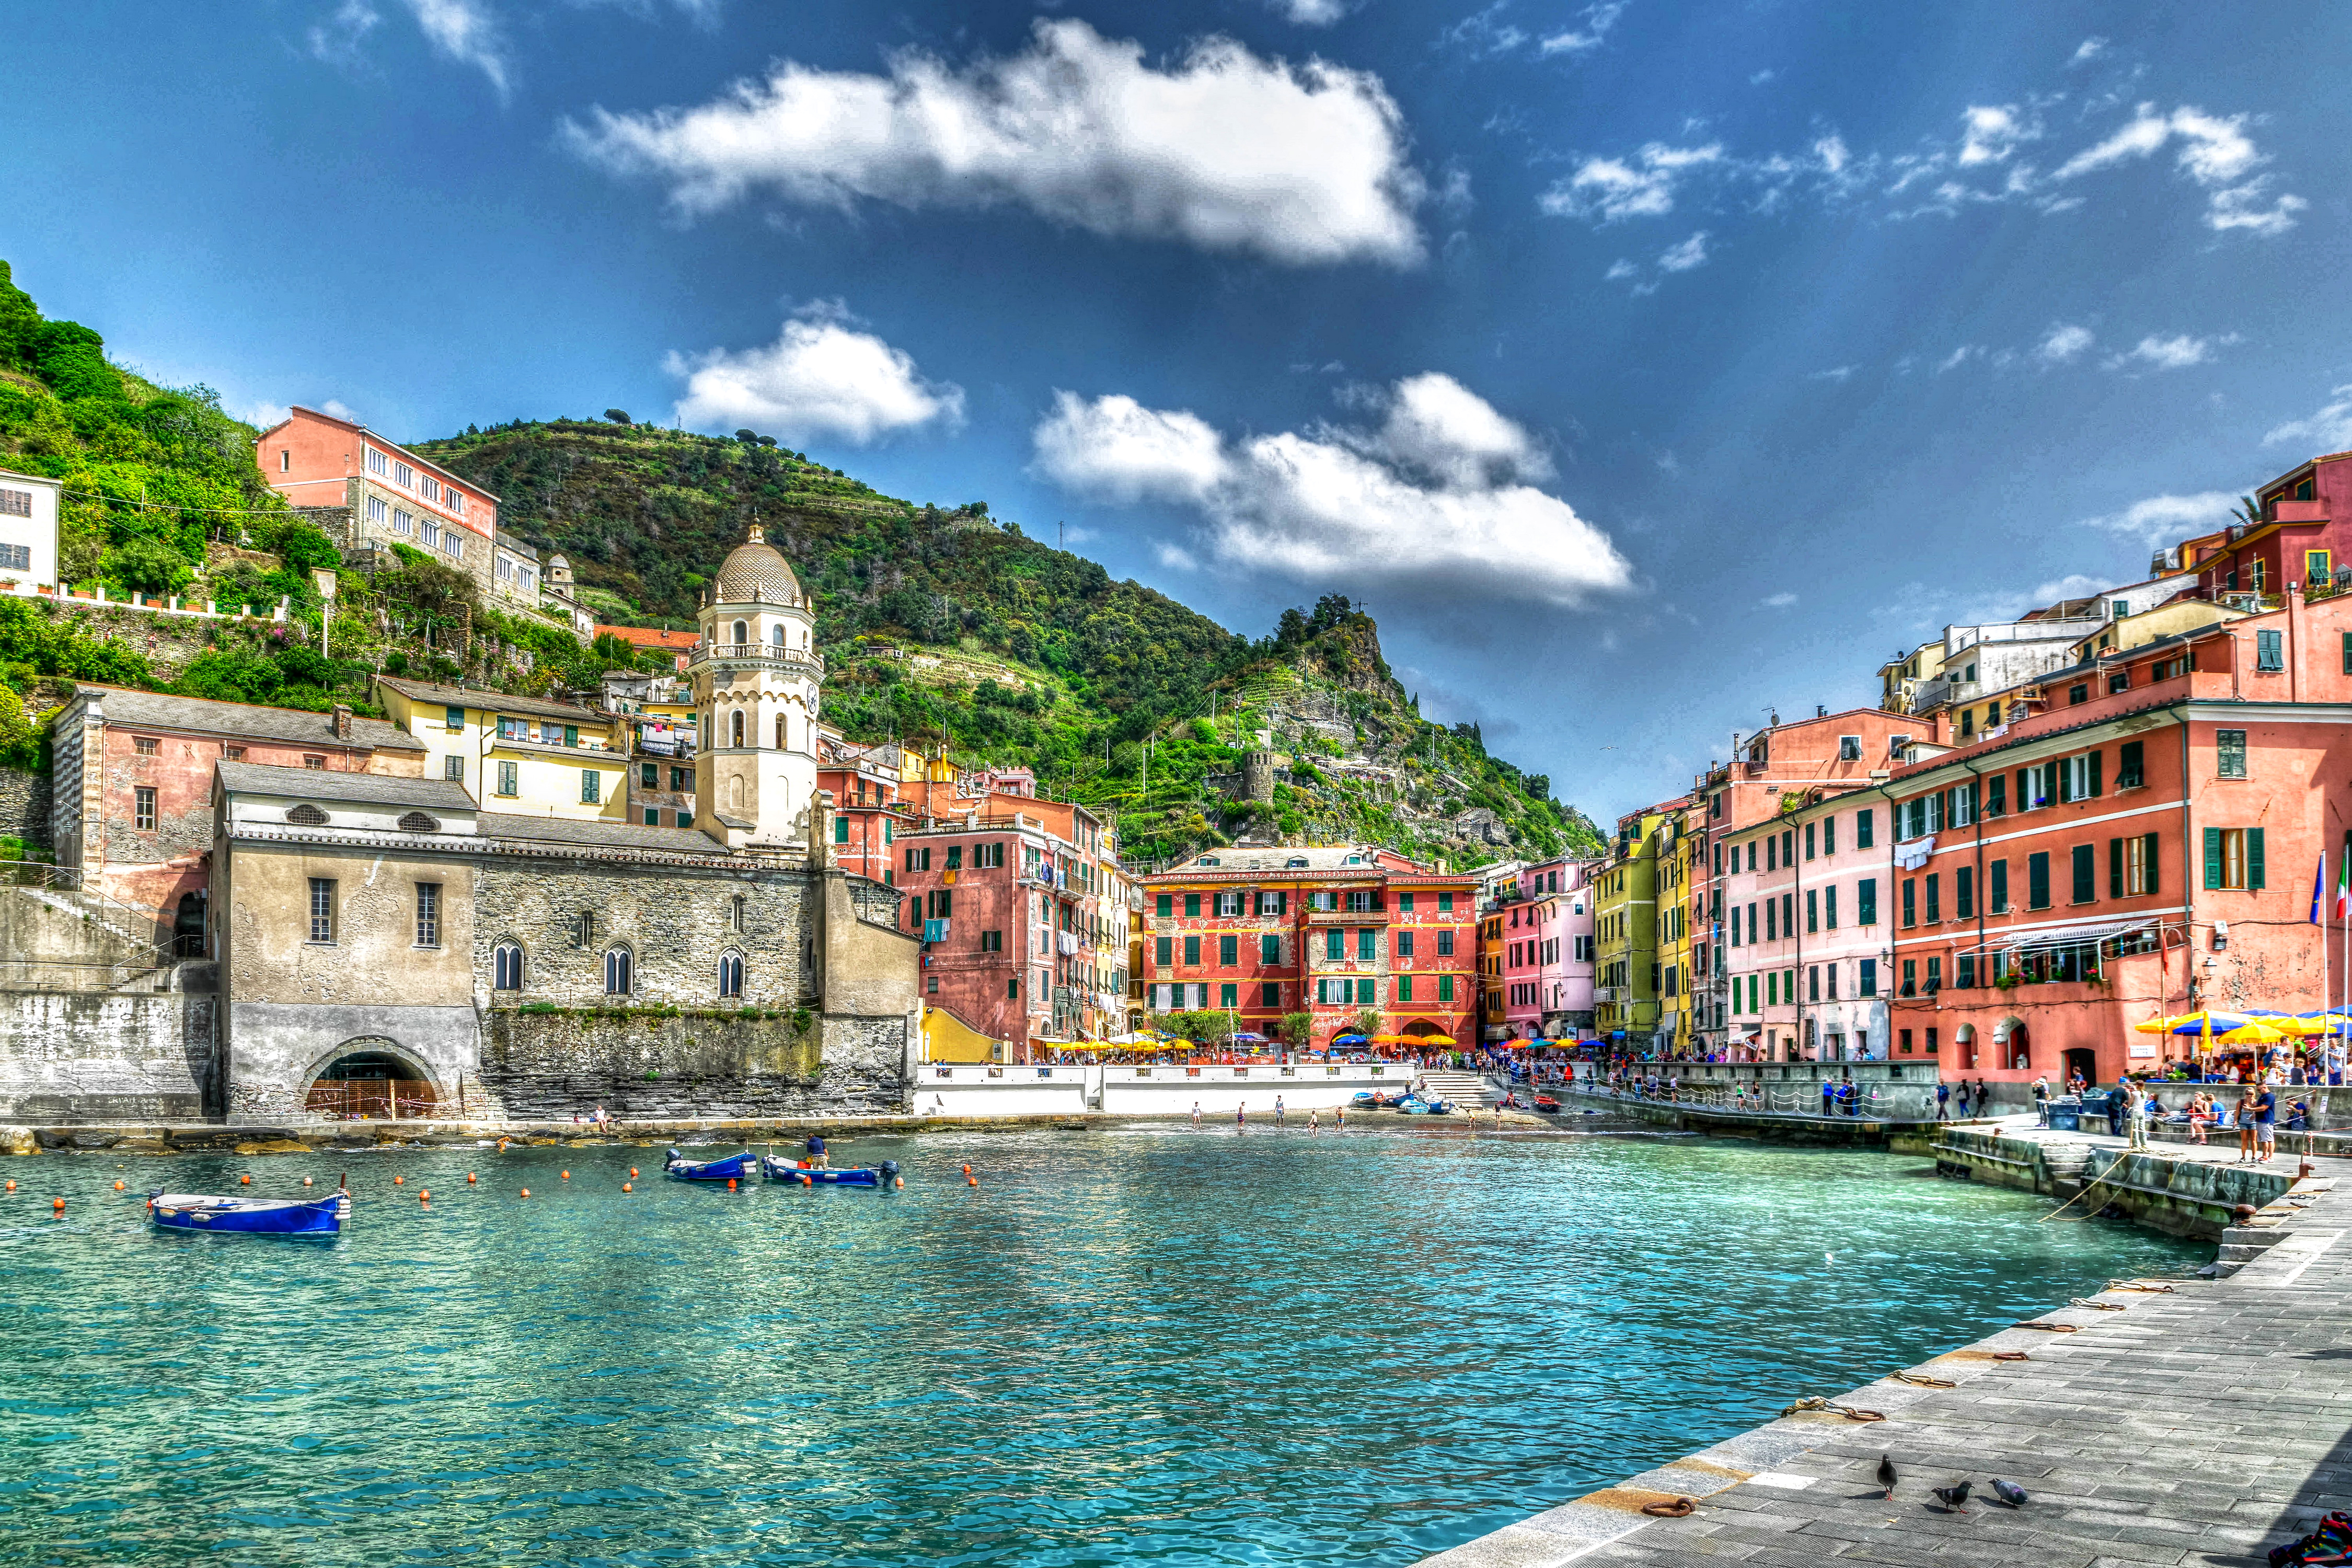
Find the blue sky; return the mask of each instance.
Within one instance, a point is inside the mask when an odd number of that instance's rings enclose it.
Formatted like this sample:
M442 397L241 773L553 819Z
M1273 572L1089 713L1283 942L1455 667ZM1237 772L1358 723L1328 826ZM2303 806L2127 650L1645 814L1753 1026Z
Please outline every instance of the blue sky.
M1943 626L2141 575L2150 543L2197 530L2234 495L2313 452L2352 447L2341 14L2321 5L1578 4L1250 0L1199 5L755 5L747 0L267 0L240 7L47 6L11 21L17 54L52 66L16 80L0 130L0 251L47 310L99 327L118 356L164 380L210 382L238 412L332 400L397 437L604 407L717 431L748 424L914 501L973 500L1250 632L1334 589L1369 603L1407 684L1601 817L1673 792L1765 715L1871 702L1879 661Z

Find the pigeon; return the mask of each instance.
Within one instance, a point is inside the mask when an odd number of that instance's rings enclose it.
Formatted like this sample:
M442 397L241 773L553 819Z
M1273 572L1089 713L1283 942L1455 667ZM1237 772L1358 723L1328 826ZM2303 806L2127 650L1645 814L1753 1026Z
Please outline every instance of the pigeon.
M1963 1506L1970 1494L1972 1483L1965 1479L1954 1487L1936 1487L1931 1489L1934 1496L1948 1510L1955 1512L1963 1510Z
M1875 1472L1875 1479L1882 1487L1885 1499L1891 1500L1898 1479L1898 1473L1889 1456L1883 1455Z
M2012 1509L2020 1508L2029 1500L2028 1495L2021 1487L1995 1477L1990 1482L1991 1489L2000 1502Z

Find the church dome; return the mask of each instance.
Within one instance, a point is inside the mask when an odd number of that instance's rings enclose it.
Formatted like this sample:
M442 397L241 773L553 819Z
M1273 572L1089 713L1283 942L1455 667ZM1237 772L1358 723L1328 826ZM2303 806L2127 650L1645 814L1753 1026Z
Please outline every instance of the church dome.
M747 542L732 550L721 565L716 582L715 603L768 602L798 605L803 597L796 576L780 552L764 542L761 527L754 523Z

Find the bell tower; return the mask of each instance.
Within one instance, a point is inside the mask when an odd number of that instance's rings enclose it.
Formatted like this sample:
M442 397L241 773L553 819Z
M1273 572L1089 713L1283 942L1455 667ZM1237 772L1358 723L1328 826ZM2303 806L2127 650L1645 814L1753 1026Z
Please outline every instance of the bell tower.
M793 571L755 522L746 541L727 555L698 616L700 641L688 668L699 720L696 761L697 826L733 848L783 850L809 848L816 789L816 729L824 664L814 647L814 618Z

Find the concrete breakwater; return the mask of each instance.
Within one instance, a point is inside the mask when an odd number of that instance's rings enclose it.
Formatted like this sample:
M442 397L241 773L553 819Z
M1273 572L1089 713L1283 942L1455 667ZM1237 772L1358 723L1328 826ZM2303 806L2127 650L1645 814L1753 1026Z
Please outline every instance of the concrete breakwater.
M2352 1202L2326 1181L2303 1181L2261 1209L2248 1229L2264 1238L2252 1262L2226 1280L2127 1280L1834 1398L1798 1399L1782 1418L1424 1560L1422 1568L1549 1568L1582 1560L1677 1567L1701 1557L1778 1563L2012 1562L2075 1568L2113 1564L2261 1563L2266 1547L2311 1531L2326 1510L2352 1505L2342 1468L2352 1396L2351 1251L2338 1244L2352 1222ZM1975 1495L1959 1508L1943 1506L1929 1489L1970 1479ZM2010 1509L1991 1496L1994 1476L2022 1488L2028 1501ZM1891 1500L1874 1478L1883 1456L1900 1475Z
M2108 1208L2171 1233L2222 1241L2241 1209L2261 1210L2281 1199L2295 1180L2292 1161L2278 1161L2279 1168L2185 1158L2169 1152L2133 1152L2065 1136L1962 1125L1944 1124L1898 1134L1890 1142L1895 1152L1926 1154L1935 1159L1938 1172L2075 1202L2084 1213Z

